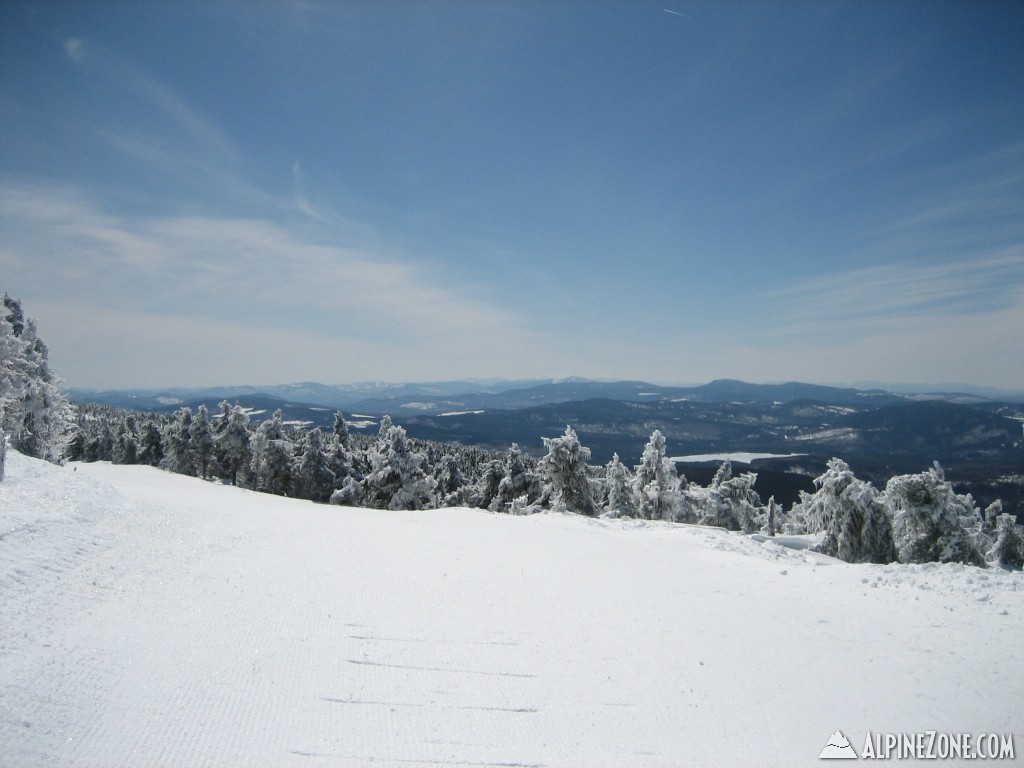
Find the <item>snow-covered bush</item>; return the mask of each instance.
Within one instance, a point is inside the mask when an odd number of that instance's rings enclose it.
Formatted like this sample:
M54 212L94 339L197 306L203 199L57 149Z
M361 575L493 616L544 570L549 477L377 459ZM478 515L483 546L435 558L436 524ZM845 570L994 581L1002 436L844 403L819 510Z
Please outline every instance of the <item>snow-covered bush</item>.
M931 469L919 474L897 476L888 481L885 491L885 501L893 516L893 536L899 561L904 563L955 562L984 566L985 561L978 546L978 537L981 532L981 518L971 496L956 494L937 463Z
M696 519L699 524L720 527L730 530L752 533L758 529L758 522L763 516L759 495L752 489L757 477L756 473L745 473L736 477L732 476L731 462L727 459L720 467L708 488L691 487L684 490L681 517Z
M577 435L571 426L567 426L565 434L559 438L542 438L549 452L540 460L539 467L543 480L542 505L560 511L567 511L595 517L597 510L588 470L590 449L581 446Z

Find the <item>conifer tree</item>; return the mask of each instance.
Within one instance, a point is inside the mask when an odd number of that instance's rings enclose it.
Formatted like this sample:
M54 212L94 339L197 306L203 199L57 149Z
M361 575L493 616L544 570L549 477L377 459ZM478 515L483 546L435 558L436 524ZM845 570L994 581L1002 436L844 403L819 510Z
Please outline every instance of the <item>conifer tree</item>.
M294 484L297 496L322 503L328 500L335 489L336 477L330 467L329 456L324 452L323 434L318 427L306 432L302 442L301 453L295 473Z
M220 403L221 413L215 427L215 437L217 462L225 477L232 485L239 486L247 484L249 476L249 466L252 458L249 422L249 416L237 403L233 406L225 400Z
M978 547L977 538L981 531L981 517L970 495L956 495L938 463L930 469L920 474L898 476L890 479L885 490L885 500L893 516L893 536L899 560L905 563L944 562L959 562L984 566L984 559Z
M193 415L190 407L185 406L178 410L175 420L167 429L165 441L167 445L167 450L165 458L166 468L175 473L191 476L196 476L194 460L191 442Z
M282 411L277 409L270 420L265 421L257 428L253 439L251 465L256 490L279 495L287 495L291 483L294 446L285 434L282 421Z
M815 550L848 562L890 563L896 558L893 538L891 517L881 496L871 484L858 479L844 461L834 457L828 462L826 471L814 481L817 489L814 494L802 494L800 502L792 509L793 520L801 520L808 532L824 531L824 535Z
M412 449L403 428L391 424L370 455L370 471L364 479L362 485L367 505L375 508L398 510L426 509L434 506L434 493L437 481L425 471L425 458L423 454Z
M39 336L34 320L25 318L20 302L4 294L0 311L0 427L7 434L11 447L26 455L58 463L62 460L71 435L74 418L71 406L60 390L60 382L48 366L48 347Z
M190 429L190 447L192 454L193 465L199 476L204 479L208 478L215 462L215 442L212 424L209 418L208 410L205 404L201 404L198 408Z
M539 464L543 485L541 504L559 511L567 511L595 517L597 510L588 472L589 448L581 446L577 433L568 425L565 434L559 438L542 438L548 451Z
M666 455L666 441L660 430L655 430L646 444L632 482L634 502L638 517L645 519L674 520L679 502L680 483L675 465Z
M636 515L636 495L632 487L632 481L629 470L621 461L616 452L606 466L606 500L605 507L609 517L631 517Z
M1010 569L1021 570L1024 566L1024 531L1021 526L1017 525L1012 515L1005 513L1000 513L996 520L996 540L989 554L991 560L1000 566Z
M498 484L495 494L488 507L491 511L510 511L512 503L524 496L527 505L540 497L542 489L539 477L527 468L522 450L517 443L513 443L506 456L501 478Z

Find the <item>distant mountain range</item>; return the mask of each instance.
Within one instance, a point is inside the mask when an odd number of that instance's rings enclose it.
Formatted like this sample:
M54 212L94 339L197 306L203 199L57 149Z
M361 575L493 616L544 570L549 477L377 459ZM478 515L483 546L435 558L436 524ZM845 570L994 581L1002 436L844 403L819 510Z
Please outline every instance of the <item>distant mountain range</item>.
M571 379L522 382L496 381L485 387L479 382L458 381L404 384L363 384L336 386L308 383L271 387L229 387L198 390L71 392L73 399L144 410L171 411L204 403L213 411L222 399L243 404L257 421L280 409L286 420L326 427L332 425L334 410L342 410L355 428L371 429L385 413L415 436L504 449L514 441L530 452L540 450L541 437L558 435L570 423L591 448L596 461L607 461L615 451L625 460L636 459L652 430L661 430L676 455L729 451L780 453L832 452L927 456L942 460L990 457L1021 450L1024 404L994 401L970 394L898 394L879 389L864 390L801 383L755 384L734 380L719 380L695 387L665 387L637 381L611 382Z
M461 381L397 384L375 383L333 386L308 382L284 386L94 392L71 390L71 399L134 409L168 412L205 403L214 414L220 401L240 402L258 422L280 409L287 422L331 428L336 410L342 410L351 429L375 432L381 416L387 413L413 437L505 450L514 442L535 455L543 452L542 438L558 436L571 424L591 452L593 464L608 462L614 452L627 464L636 464L653 429L664 433L672 456L744 452L775 454L788 458L755 460L759 473L774 472L787 477L817 475L831 455L845 459L862 477L881 483L894 474L921 471L937 460L981 502L998 497L1019 507L1024 503L1024 398L999 400L968 392L896 393L879 388L863 389L798 383L757 384L722 379L696 387L666 387L638 381L599 381L576 379L505 381ZM685 471L696 480L704 470L692 467Z
M792 382L781 384L755 384L729 379L717 380L700 386L674 387L661 386L639 381L600 381L577 378L535 380L463 380L399 384L380 382L333 385L305 382L284 385L118 390L103 391L72 389L69 394L74 401L111 404L120 407L160 410L198 402L208 403L264 395L292 403L356 410L375 415L435 415L456 410L473 410L495 408L518 408L596 398L641 402L671 399L710 403L739 402L784 403L796 400L815 400L823 403L859 407L867 403L878 405L925 399L965 403L995 401L1024 403L1024 392L1006 392L988 389L985 396L977 390L930 392L893 392L880 387L865 388L839 387Z

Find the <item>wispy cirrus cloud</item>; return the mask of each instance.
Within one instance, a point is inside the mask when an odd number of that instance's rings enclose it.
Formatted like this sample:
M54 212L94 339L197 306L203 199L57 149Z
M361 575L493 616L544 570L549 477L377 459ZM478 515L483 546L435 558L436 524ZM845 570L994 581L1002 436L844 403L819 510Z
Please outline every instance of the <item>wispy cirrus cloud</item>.
M114 82L136 99L156 108L159 112L189 143L192 149L210 155L217 156L230 163L238 163L242 158L236 147L210 119L166 84L136 65L95 41L78 38L66 38L63 45L68 58L77 66L89 75Z
M949 262L930 264L894 263L822 275L772 292L769 297L775 309L784 308L785 321L776 328L775 334L820 334L823 329L832 328L851 333L863 333L873 329L883 329L895 318L953 316L990 313L1021 304L1024 281L1024 246L1015 246L1001 252Z
M56 187L7 179L0 182L0 222L5 230L3 258L9 289L32 305L33 296L47 297L47 336L59 360L63 349L73 359L92 360L89 375L108 374L125 361L96 366L118 345L142 346L146 337L180 359L178 374L185 380L194 363L182 352L194 347L206 365L211 338L237 362L241 349L266 369L261 381L288 381L311 377L331 381L349 380L350 355L358 355L359 378L395 378L412 367L438 377L500 368L507 356L551 361L542 336L523 315L473 299L474 289L449 275L432 273L396 255L320 243L277 223L252 219L203 216L131 216L110 213L83 194ZM151 364L152 350L144 355L148 381L169 366ZM85 374L73 369L61 373L74 384L84 384ZM54 302L74 310L54 311ZM208 378L210 367L198 366Z

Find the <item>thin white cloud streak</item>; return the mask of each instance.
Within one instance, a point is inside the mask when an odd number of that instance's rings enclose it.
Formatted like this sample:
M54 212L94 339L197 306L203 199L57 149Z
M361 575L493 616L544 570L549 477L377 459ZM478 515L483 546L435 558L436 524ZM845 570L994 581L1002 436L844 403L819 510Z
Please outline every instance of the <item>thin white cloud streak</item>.
M785 320L773 327L772 336L814 336L826 329L857 333L886 328L893 318L922 316L931 318L990 313L1008 306L1021 306L1020 286L1024 284L1024 246L1017 246L995 254L952 262L926 265L890 264L824 275L768 293L769 306Z
M300 164L296 161L292 166L293 194L295 208L307 217L323 222L327 222L327 218L314 207L310 202L306 194L304 182Z
M98 43L77 38L68 38L63 46L70 60L90 75L118 82L137 98L144 100L159 109L162 114L177 126L193 145L206 153L234 163L240 162L240 155L233 143L227 139L214 123L165 84Z
M80 195L39 185L20 184L7 180L0 189L6 288L27 300L38 296L51 310L55 305L78 308L44 321L58 372L74 385L117 386L154 382L151 368L175 374L166 384L211 383L239 378L220 361L213 365L204 351L212 338L220 350L241 349L262 359L264 373L263 382L298 380L300 373L327 381L402 377L428 378L542 368L558 357L525 317L471 298L475 288L390 256L314 242L278 224L253 220L206 217L168 217L133 219L107 214ZM113 372L123 370L127 356L148 348L146 336L152 335L177 361L171 366L156 363L148 350L120 382ZM76 361L68 372L58 368L62 354ZM42 312L29 304L30 315ZM110 346L118 338L121 351ZM195 346L196 356L183 353Z

